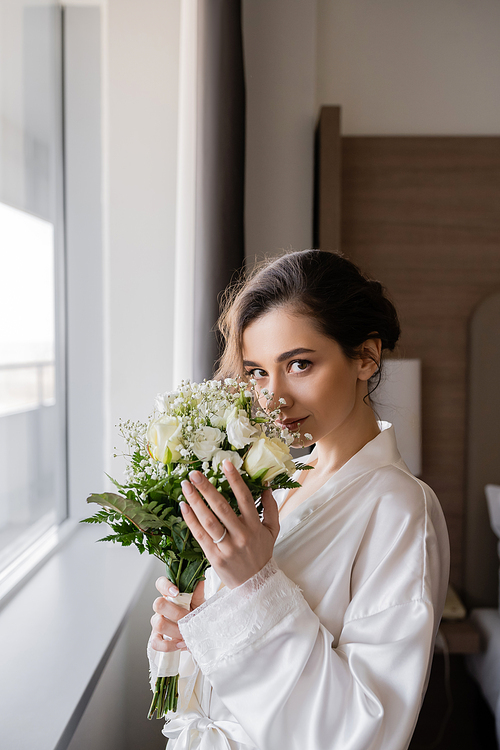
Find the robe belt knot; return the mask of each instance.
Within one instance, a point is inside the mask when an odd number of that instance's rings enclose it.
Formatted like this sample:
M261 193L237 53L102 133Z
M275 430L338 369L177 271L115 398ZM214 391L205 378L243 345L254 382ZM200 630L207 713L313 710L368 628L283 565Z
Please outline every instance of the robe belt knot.
M170 739L176 739L175 750L232 750L228 740L237 742L250 748L254 747L253 743L240 725L233 721L218 721L194 712L187 713L178 715L167 723L163 730L163 735Z

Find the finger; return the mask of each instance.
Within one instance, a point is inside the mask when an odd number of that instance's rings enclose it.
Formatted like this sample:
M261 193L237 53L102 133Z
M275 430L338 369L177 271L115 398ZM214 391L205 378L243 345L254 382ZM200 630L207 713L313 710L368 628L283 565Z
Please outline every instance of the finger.
M186 479L182 483L182 490L187 501L196 514L199 521L212 539L220 539L226 528L234 534L239 532L239 522L236 515L222 495L212 485L201 472L191 472L190 479L196 483L196 489ZM202 499L201 494L205 498L209 506Z
M196 515L195 511L185 502L180 502L179 507L180 507L183 518L195 539L197 540L206 556L210 562L217 559L217 555L219 551L217 546L213 544L213 539L207 532L201 524Z
M175 652L181 650L186 650L186 644L182 641L164 640L162 636L158 634L153 633L150 638L150 644L152 648L156 651L167 652Z
M279 512L278 507L271 490L267 489L262 493L261 501L263 508L263 519L262 523L271 533L274 539L276 539L278 535L280 527L279 518Z
M179 591L177 587L163 575L156 580L155 585L158 591L164 596L170 596L174 597L178 595Z
M190 482L185 479L182 483L182 490L185 498L189 505L193 510L198 520L212 541L221 537L224 532L224 528L220 520L216 517ZM211 484L207 482L213 488Z
M223 471L233 491L238 503L242 518L250 525L255 526L260 523L259 515L251 492L238 471L230 461L226 459L222 464Z
M178 625L159 614L156 614L152 616L150 621L153 632L177 641L182 640Z
M186 608L180 606L162 597L158 597L153 603L153 608L154 612L167 618L173 622L177 622L186 615Z

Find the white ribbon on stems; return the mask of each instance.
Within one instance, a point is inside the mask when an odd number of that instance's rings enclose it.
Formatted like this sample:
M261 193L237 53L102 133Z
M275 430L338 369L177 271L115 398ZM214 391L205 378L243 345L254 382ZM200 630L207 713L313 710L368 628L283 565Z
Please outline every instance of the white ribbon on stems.
M158 670L157 678L172 676L178 675L179 671L181 651L179 650L172 652L156 652L155 660L155 664ZM168 600L189 611L193 593L180 593L175 597L167 597ZM167 636L162 636L166 641L171 639Z
M252 748L256 747L241 726L237 722L224 720L218 721L192 711L177 716L165 724L162 731L163 735L170 739L176 739L175 750L231 750L230 740Z

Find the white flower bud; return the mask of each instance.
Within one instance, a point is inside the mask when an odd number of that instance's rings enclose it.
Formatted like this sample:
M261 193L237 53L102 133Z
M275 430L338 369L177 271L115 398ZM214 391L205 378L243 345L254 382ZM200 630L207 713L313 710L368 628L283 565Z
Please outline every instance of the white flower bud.
M243 467L251 477L255 476L260 473L263 469L267 469L266 473L262 476L264 481L270 481L278 475L284 472L291 476L295 472L296 468L290 454L288 446L283 441L278 438L274 438L262 437L253 443L247 454Z
M153 455L155 459L163 464L167 462L168 451L170 451L172 461L176 461L181 457L180 449L182 445L181 420L176 417L164 415L150 423L147 433L147 438Z

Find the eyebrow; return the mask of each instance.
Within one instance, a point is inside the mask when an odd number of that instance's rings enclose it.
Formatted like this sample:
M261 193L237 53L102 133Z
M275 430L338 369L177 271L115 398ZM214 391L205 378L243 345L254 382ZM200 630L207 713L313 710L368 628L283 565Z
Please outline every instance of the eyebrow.
M303 348L297 348L292 350L285 352L281 354L276 358L276 362L280 363L291 358L300 354L309 353L313 353L316 351L311 349ZM243 364L246 367L261 367L258 363L244 359Z

